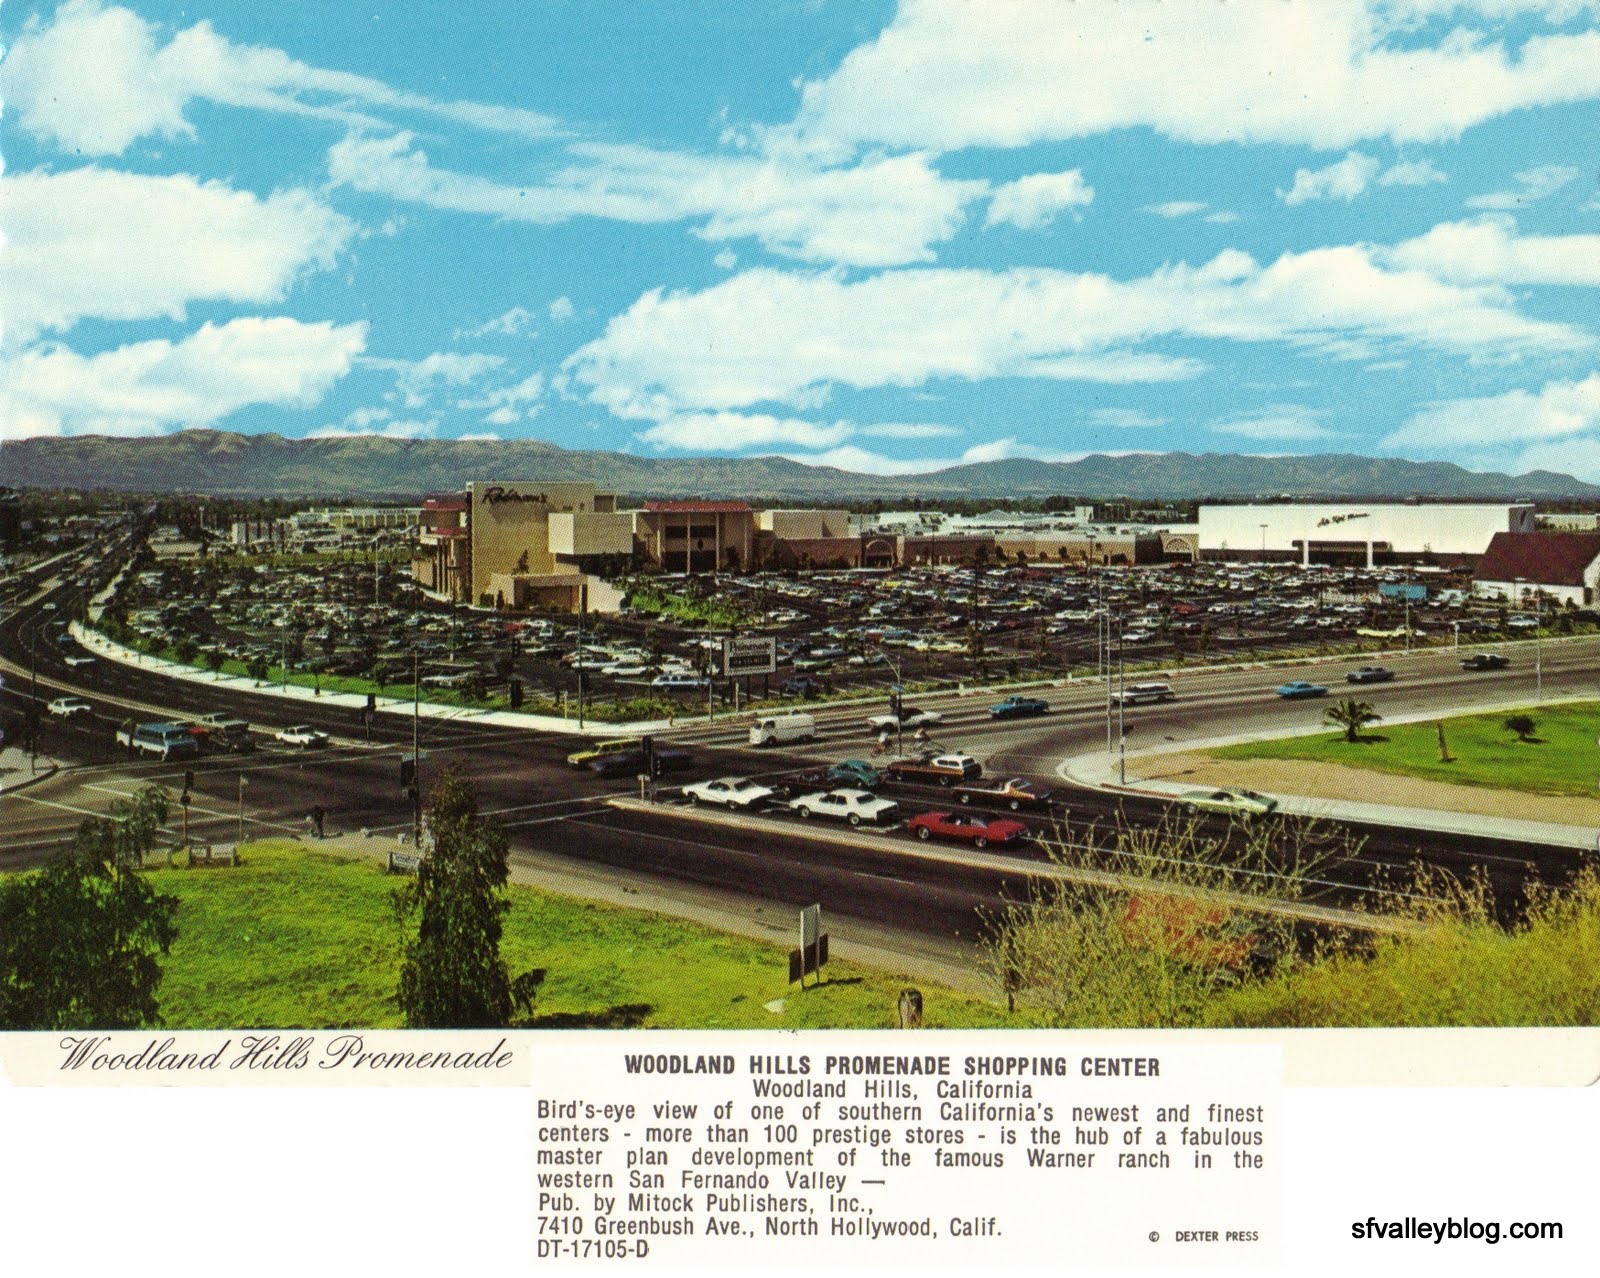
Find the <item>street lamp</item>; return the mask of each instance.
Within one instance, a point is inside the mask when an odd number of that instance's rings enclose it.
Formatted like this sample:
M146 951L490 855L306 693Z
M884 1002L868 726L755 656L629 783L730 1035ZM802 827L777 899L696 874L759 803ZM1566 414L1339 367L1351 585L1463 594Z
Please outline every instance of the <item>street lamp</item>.
M238 843L242 844L244 840L244 791L247 784L247 777L241 769L238 779Z
M900 664L892 658L880 647L873 648L883 660L891 666L895 676L894 690L895 694L894 706L896 719L897 741L897 756L903 757L903 700L904 688Z

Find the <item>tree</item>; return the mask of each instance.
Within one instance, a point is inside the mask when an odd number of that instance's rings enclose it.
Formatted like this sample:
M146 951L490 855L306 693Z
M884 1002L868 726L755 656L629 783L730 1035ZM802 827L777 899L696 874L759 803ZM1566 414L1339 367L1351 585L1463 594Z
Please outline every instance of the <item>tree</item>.
M417 919L417 933L405 946L397 997L408 1028L473 1028L506 1026L516 1002L528 1003L544 972L530 973L512 983L500 951L503 916L510 907L503 893L508 877L508 842L499 821L479 815L474 787L451 769L444 770L430 791L426 825L434 843L420 864L416 879L394 893L394 909L402 923Z
M187 665L193 663L199 651L199 643L191 636L184 636L177 641L174 646L174 654L179 663Z
M257 653L250 658L247 669L248 675L258 686L266 681L270 672L270 664L264 655Z
M1515 733L1520 741L1525 742L1533 741L1536 730L1536 720L1531 716L1524 714L1516 714L1507 717L1503 724L1505 730Z
M167 954L176 936L177 897L158 892L138 870L168 812L168 793L159 786L147 786L132 799L115 802L110 817L89 817L80 824L69 852L40 871L0 879L0 1030L126 1029L160 1022L156 995L162 975L159 957Z
M1370 723L1381 721L1382 716L1375 711L1372 703L1350 698L1329 706L1324 713L1324 719L1328 724L1344 729L1346 743L1357 743L1361 729Z
M219 647L213 647L206 652L205 663L214 676L218 676L222 667L226 661L226 653Z

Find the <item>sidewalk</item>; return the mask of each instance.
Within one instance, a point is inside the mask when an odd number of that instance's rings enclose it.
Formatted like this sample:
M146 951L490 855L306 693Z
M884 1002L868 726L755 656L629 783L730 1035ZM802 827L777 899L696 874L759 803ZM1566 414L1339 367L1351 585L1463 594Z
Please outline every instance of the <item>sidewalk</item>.
M36 761L31 759L28 750L14 745L0 749L0 793L10 793L47 780L61 768L60 762L50 756L40 755Z
M1333 819L1463 835L1494 838L1588 851L1600 848L1600 831L1595 827L1422 806L1409 806L1275 792L1280 812L1321 819ZM1121 782L1122 762L1114 752L1095 751L1064 760L1056 770L1063 781L1108 793L1171 799L1189 790L1214 788L1214 783L1198 778L1187 782L1166 780L1145 775L1163 755L1194 754L1235 742L1239 737L1185 742L1127 754L1126 761L1127 783ZM1389 781L1404 779L1373 773L1374 789ZM1512 801L1525 805L1530 796L1514 793Z

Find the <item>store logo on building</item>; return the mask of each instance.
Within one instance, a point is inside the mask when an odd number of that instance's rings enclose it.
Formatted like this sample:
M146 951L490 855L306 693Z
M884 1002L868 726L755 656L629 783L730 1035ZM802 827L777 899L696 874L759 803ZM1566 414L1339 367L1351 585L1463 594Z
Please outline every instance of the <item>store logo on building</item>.
M502 486L491 486L484 489L480 498L486 505L495 505L503 503L530 503L550 505L548 494L524 494Z
M1370 517L1369 512L1360 512L1347 514L1324 517L1318 520L1317 527L1323 527L1332 524L1340 524L1350 520L1363 519Z

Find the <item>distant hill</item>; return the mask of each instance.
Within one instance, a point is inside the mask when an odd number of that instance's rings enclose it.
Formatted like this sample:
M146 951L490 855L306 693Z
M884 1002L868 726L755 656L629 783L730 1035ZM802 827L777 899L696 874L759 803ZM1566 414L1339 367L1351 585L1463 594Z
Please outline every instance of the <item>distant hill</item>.
M1014 459L957 466L925 474L887 477L806 465L780 457L650 458L615 452L566 449L544 441L395 440L368 436L310 439L193 430L142 439L89 436L29 438L0 445L0 483L20 488L59 488L324 498L411 499L427 493L454 491L474 480L590 481L629 497L722 497L797 502L1069 496L1139 500L1267 497L1517 499L1600 496L1600 488L1567 475L1541 470L1518 476L1468 471L1453 464L1339 454L1267 457L1230 454L1156 453L1090 456L1070 464Z

